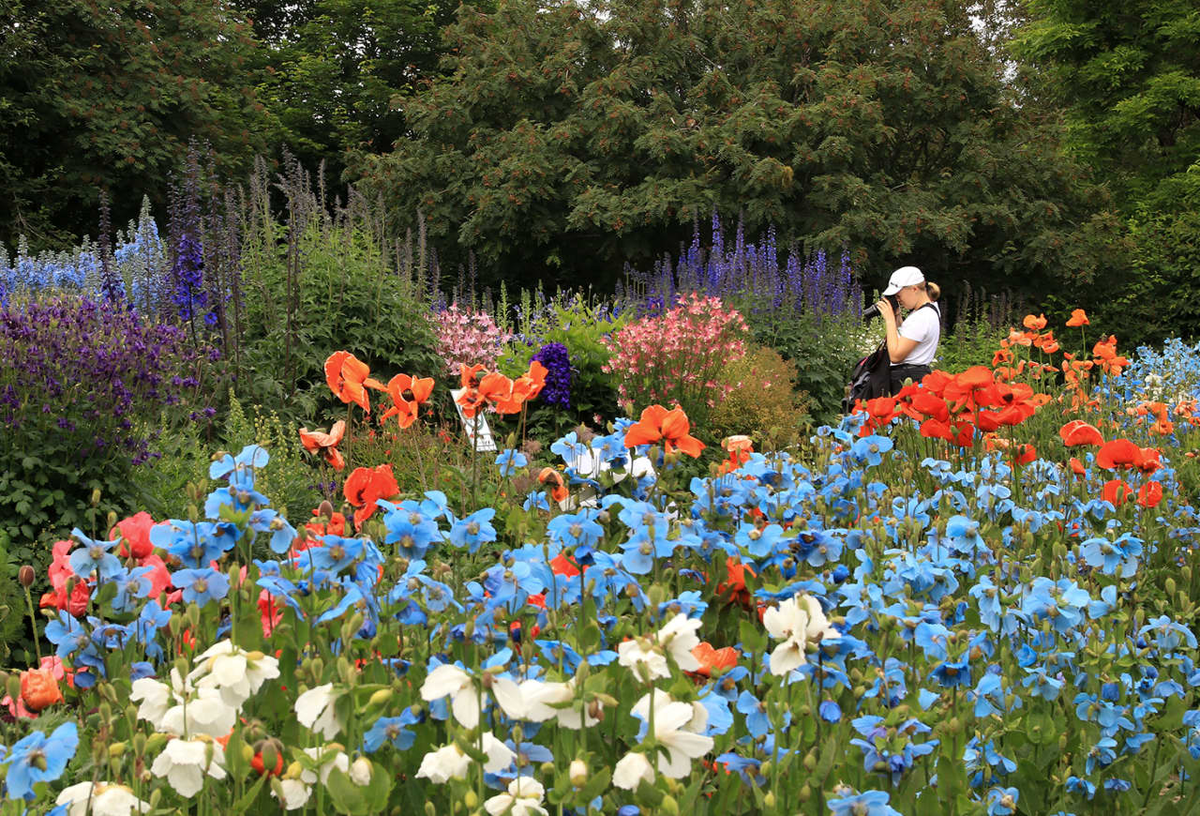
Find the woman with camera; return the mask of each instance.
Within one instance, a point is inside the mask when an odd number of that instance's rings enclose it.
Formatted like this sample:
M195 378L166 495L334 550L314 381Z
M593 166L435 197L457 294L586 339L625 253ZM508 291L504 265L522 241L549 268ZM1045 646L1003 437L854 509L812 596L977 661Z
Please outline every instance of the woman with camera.
M875 306L885 323L887 352L891 362L890 375L890 389L892 394L897 393L908 379L917 382L931 371L930 365L935 356L940 338L941 313L936 303L941 291L937 284L926 281L921 270L913 266L905 266L894 271L880 301ZM908 311L906 316L901 322L897 315L897 305Z

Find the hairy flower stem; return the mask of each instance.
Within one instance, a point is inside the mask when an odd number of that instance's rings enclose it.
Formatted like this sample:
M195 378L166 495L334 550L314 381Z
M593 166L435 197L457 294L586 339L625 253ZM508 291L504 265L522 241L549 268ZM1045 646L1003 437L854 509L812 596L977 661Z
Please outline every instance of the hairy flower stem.
M29 586L24 586L24 592L27 603L32 630L39 668L42 662L42 657L35 610L33 603Z

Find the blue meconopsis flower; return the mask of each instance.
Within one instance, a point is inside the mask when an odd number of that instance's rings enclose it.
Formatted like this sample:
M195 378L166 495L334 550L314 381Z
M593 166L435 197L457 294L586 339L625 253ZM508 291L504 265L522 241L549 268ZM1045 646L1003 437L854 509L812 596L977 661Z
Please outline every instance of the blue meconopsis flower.
M437 521L427 513L415 501L405 501L397 505L381 501L380 506L385 509L384 522L387 532L384 543L397 545L398 554L411 560L422 559L432 545L443 540L443 534L438 526Z
M1141 540L1128 536L1123 536L1114 541L1101 537L1092 537L1079 544L1079 555L1088 565L1108 575L1113 575L1119 573L1121 577L1130 577L1137 571L1137 557L1143 552Z
M845 786L840 786L833 791L835 795L828 800L827 804L833 816L900 816L900 813L889 805L889 794L884 791L873 790L857 793Z
M502 477L508 477L514 474L518 470L525 467L528 462L527 457L522 453L514 449L504 449L496 458L495 463L498 467Z
M1163 615L1150 621L1138 631L1139 636L1145 637L1148 633L1153 636L1155 646L1160 652L1167 653L1177 650L1181 643L1186 642L1189 649L1197 649L1197 640L1194 634L1185 626L1172 620L1167 616Z
M1088 593L1076 585L1074 581L1064 578L1056 582L1046 577L1037 577L1025 592L1022 602L1022 611L1031 618L1047 619L1058 633L1065 633L1083 620L1083 611L1088 605L1091 599Z
M1016 812L1016 804L1019 798L1019 791L1015 788L997 788L990 789L987 796L987 816L1010 816Z
M876 466L882 463L882 454L893 449L893 442L889 437L877 435L870 435L856 440L851 447L851 453L857 462L864 463L869 467Z
M195 522L173 519L164 524L157 525L151 529L150 536L153 545L166 550L178 558L186 567L195 568L203 567L218 559L236 544L235 528L230 525L210 522Z
M449 537L450 543L459 548L466 547L470 553L475 553L483 543L491 542L496 540L496 531L490 522L496 512L494 508L488 507L479 510L458 521L452 526Z
M196 603L200 606L222 599L228 594L230 583L228 576L219 571L206 567L199 569L184 569L176 571L172 576L174 586L183 590L182 597L186 603Z
M596 509L583 509L576 513L559 515L550 521L547 527L547 534L550 539L566 549L575 548L575 557L584 557L587 552L580 552L579 547L589 552L591 547L598 543L605 532L604 527L597 521L600 511Z
M95 572L101 581L111 580L123 570L119 559L109 551L117 544L119 540L107 541L96 541L88 537L76 527L71 533L82 545L70 554L69 563L73 571L78 577L86 580Z
M6 780L9 796L14 799L33 799L33 787L36 783L52 781L61 777L68 763L75 755L79 740L77 726L73 721L61 725L48 737L41 731L35 731L16 743L2 762L9 765Z

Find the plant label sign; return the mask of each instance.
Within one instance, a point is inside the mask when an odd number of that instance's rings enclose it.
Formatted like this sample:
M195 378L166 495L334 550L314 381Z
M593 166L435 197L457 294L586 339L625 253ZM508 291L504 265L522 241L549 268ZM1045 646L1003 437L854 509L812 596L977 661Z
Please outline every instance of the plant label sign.
M465 431L468 443L474 450L482 452L494 452L498 449L487 422L486 417L481 409L476 418L466 418L462 407L457 400L464 393L465 389L451 390L451 395L454 400L454 404ZM476 420L478 420L479 438L477 444L473 436L476 429Z

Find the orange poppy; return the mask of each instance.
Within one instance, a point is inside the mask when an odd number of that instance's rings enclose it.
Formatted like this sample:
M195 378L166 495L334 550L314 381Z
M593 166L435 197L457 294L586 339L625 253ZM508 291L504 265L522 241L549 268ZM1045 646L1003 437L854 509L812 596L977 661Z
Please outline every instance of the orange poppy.
M399 426L402 430L409 427L417 420L419 407L428 400L434 387L434 380L430 378L419 378L404 374L397 374L387 383L387 391L394 405L386 411L379 420L383 422L393 415L397 416Z
M350 474L344 485L344 493L348 502L357 509L354 514L355 525L360 530L364 522L377 510L377 500L393 498L400 491L392 471L390 463L371 468L360 467Z
M1064 444L1069 447L1084 445L1104 445L1104 440L1102 434L1097 428L1083 420L1077 419L1064 424L1059 432Z
M385 391L385 385L369 376L370 370L368 366L345 350L333 352L327 359L324 366L327 383L334 394L345 404L354 403L359 405L365 412L370 413L370 403L365 388L369 387Z
M725 647L717 650L708 642L702 641L690 651L700 664L700 668L688 673L694 677L703 678L710 678L714 671L721 672L727 671L737 665L738 651L732 647Z
M729 454L729 458L721 463L718 469L718 474L723 475L737 469L748 460L753 452L753 442L749 436L741 435L733 435L723 439L721 445Z
M1078 308L1073 310L1071 316L1066 323L1066 326L1071 327L1079 327L1091 324L1084 310Z
M690 423L682 408L677 406L669 411L661 405L652 405L643 410L639 422L627 429L624 444L628 449L645 444L652 444L662 440L665 446L666 453L670 454L676 449L695 458L699 456L704 447L704 443L689 434Z
M1109 470L1123 466L1142 467L1143 457L1142 449L1127 439L1115 439L1105 443L1098 452L1096 462L1099 467Z
M534 360L530 362L529 370L514 381L514 393L521 392L525 401L532 400L538 396L545 386L545 380L548 370L540 361Z
M39 712L56 703L64 701L56 678L51 671L43 669L31 669L20 673L20 697L26 708L33 712Z
M1141 448L1141 459L1137 466L1139 467L1142 472L1147 474L1152 473L1161 467L1161 453L1158 449L1152 448Z
M1148 508L1153 508L1157 506L1163 497L1163 491L1161 483L1154 481L1148 481L1143 484L1138 493L1137 503L1141 506Z
M552 467L544 467L538 476L538 481L543 484L552 485L551 496L556 502L562 502L568 498L569 492L565 484L562 474Z
M305 525L305 528L314 535L322 535L329 534L339 536L344 536L345 532L345 518L343 514L339 512L333 512L327 524L320 521L310 522ZM313 516L320 518L320 509L316 508L311 511Z
M300 428L299 435L303 446L308 453L322 456L335 470L340 471L345 468L345 461L336 446L341 442L345 432L346 424L344 420L338 420L327 433L316 431L309 432L307 428Z
M1076 475L1081 476L1086 475L1086 469L1080 460L1075 457L1070 457L1069 464L1072 470Z
M1102 498L1115 506L1119 506L1133 495L1133 490L1123 479L1112 479L1104 484L1102 491Z
M1023 325L1028 329L1040 332L1047 324L1047 320L1044 314L1040 314L1037 316L1030 314L1023 319Z

